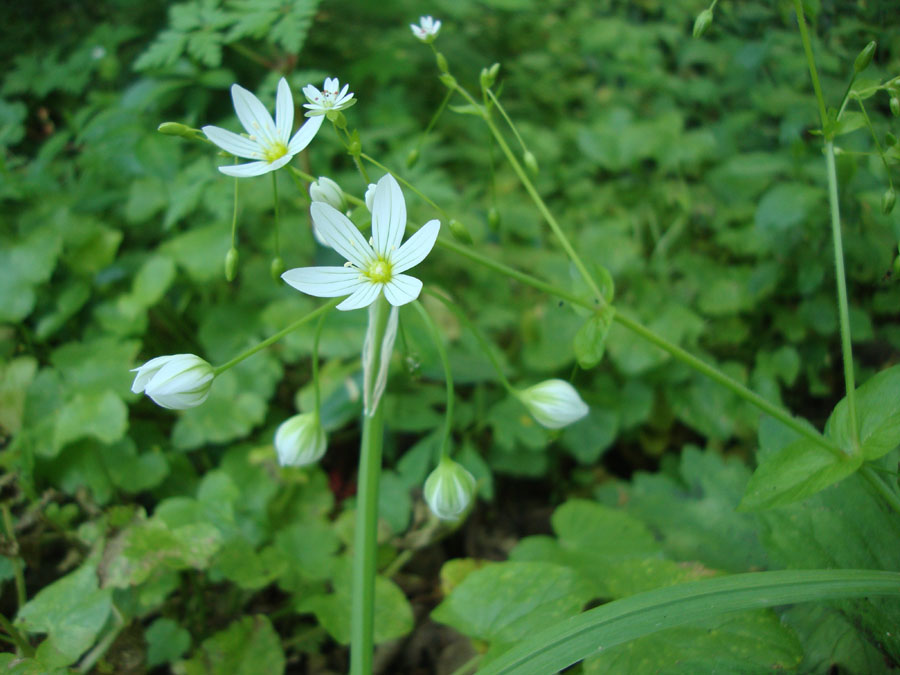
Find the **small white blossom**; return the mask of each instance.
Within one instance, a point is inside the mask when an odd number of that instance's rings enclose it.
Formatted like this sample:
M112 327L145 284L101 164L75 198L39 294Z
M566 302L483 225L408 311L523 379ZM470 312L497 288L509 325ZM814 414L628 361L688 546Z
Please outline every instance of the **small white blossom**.
M410 27L415 37L424 42L429 43L435 41L441 26L441 21L433 19L431 16L422 16L420 19L420 25L410 24Z
M430 509L439 519L453 521L458 519L470 505L475 492L476 482L471 473L461 465L448 457L443 457L438 465L427 478L424 487L424 497Z
M324 115L330 111L336 111L348 108L356 103L352 92L348 92L349 85L345 84L341 90L338 78L326 78L322 92L310 83L302 90L308 101L304 106L308 110L305 116L313 118Z
M130 372L137 373L131 389L133 393L144 393L160 406L165 408L182 410L199 406L207 399L215 375L212 367L207 361L193 354L177 354L157 357Z
M350 310L366 307L376 300L382 291L391 305L400 306L415 300L421 291L422 281L402 273L421 262L432 249L437 238L440 226L439 220L430 220L401 245L406 223L406 208L402 192L396 180L388 173L378 182L372 204L372 237L368 243L357 228L346 216L327 204L316 202L311 205L311 213L315 227L328 244L349 261L342 267L312 267L291 269L281 275L286 283L303 292L318 297L336 297L350 295L336 307L340 310Z
M522 391L517 392L517 396L539 423L546 428L555 429L564 427L580 419L589 413L589 408L580 397L577 391L568 382L558 379L552 379L540 383Z
M227 175L241 177L257 176L283 167L312 141L322 124L322 118L311 118L291 137L294 113L294 106L290 89L285 79L281 78L277 86L275 120L255 95L237 84L232 85L231 93L236 113L247 134L243 136L212 125L204 126L202 131L213 143L234 156L258 161L243 164L220 166L218 170Z
M334 181L326 177L320 177L318 180L311 183L309 189L309 194L312 202L321 202L329 205L340 211L346 211L346 200L343 192L338 184Z
M318 416L314 413L307 413L293 416L281 424L276 431L274 442L279 462L283 466L304 466L315 463L324 455L327 445L326 435Z

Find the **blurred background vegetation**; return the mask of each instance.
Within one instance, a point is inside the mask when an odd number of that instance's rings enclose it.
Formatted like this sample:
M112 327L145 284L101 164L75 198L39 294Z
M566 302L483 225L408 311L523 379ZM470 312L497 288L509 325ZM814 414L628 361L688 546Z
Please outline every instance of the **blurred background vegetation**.
M227 89L237 81L272 105L277 78L286 75L297 98L303 85L338 76L360 100L346 115L369 154L401 174L467 227L479 251L580 292L574 273L477 118L446 110L408 171L404 161L444 96L431 52L412 38L408 24L427 12L445 22L437 43L458 79L475 91L481 68L500 61L501 99L540 164L537 186L588 263L607 268L616 282L616 307L821 427L843 390L823 158L809 76L790 2L721 2L703 40L690 37L700 1L670 1L398 0L203 0L169 4L119 1L4 3L0 17L7 38L0 43L0 432L4 529L0 554L1 612L30 636L38 654L9 672L87 671L125 673L343 672L350 611L348 558L357 454L362 311L328 318L322 344L328 453L318 468L278 469L270 439L280 421L309 405L311 331L302 330L218 378L205 406L175 415L130 392L131 368L156 355L191 352L220 364L317 305L270 277L273 212L268 179L246 180L240 186L238 278L227 284L222 266L230 241L233 189L210 146L156 133L163 120L237 129ZM600 365L579 370L570 345L584 318L567 305L437 249L421 272L425 284L448 291L492 339L517 384L570 376L592 409L588 418L560 433L538 428L496 383L486 359L452 315L432 306L448 339L460 402L454 432L457 456L479 480L480 502L462 527L449 533L428 519L420 488L436 454L444 387L437 355L415 314L406 316L389 387L377 638L384 672L450 672L473 654L468 635L498 649L531 631L530 624L503 631L476 621L478 596L440 601L483 561L512 559L565 591L573 607L530 608L537 627L586 603L722 571L831 566L900 569L900 551L867 547L868 533L896 537L900 528L853 478L801 504L758 514L734 514L758 447L778 444L754 408L615 325ZM699 671L740 663L817 673L837 663L849 672L880 672L898 661L897 607L861 602L753 615L671 638L688 656L638 645L583 665L584 672L655 672L679 658ZM890 275L900 236L900 211L881 213L888 176L866 128L847 128L839 138L838 167L858 382L898 360L900 283ZM857 87L900 73L900 30L894 1L807 1L826 100L838 104L862 46L875 39L879 50ZM328 259L311 238L307 196L281 171L282 251L288 269ZM297 166L362 197L366 185L327 124ZM865 101L876 135L893 163L899 150L884 135L897 127L884 93ZM738 659L728 643L749 631L756 661ZM407 191L412 224L439 216Z

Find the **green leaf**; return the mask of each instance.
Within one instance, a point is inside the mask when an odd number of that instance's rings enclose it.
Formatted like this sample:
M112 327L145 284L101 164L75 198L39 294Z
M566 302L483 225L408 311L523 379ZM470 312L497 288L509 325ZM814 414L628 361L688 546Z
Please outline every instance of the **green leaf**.
M187 630L178 625L175 621L167 618L159 618L148 627L144 635L147 643L147 666L151 668L166 663L170 663L181 657L191 646L191 637Z
M900 445L900 398L897 394L900 389L900 366L895 366L874 375L855 391L855 401L858 418L858 430L862 453L867 462L878 459ZM826 434L848 453L852 451L853 446L848 405L845 397L836 406L826 425Z
M605 351L607 336L615 314L615 309L608 305L589 317L575 335L573 346L577 361L580 367L586 370L594 367L601 361Z
M606 604L524 637L516 646L478 671L480 675L542 675L560 670L597 652L598 648L607 649L662 630L730 612L804 602L881 595L900 597L900 573L863 570L803 570L799 571L776 571L741 574L697 581L643 593Z
M36 296L34 287L47 281L50 277L55 267L62 243L60 237L48 226L32 231L18 243L13 244L5 238L0 239L0 322L18 322L30 314L34 307Z
M33 357L24 356L12 360L5 364L0 364L0 426L9 436L17 433L21 427L28 389L37 371L37 361Z
M41 589L18 613L16 623L29 633L48 633L46 653L53 652L59 660L47 665L60 666L73 663L95 642L110 613L112 605L112 589L99 589L97 574L97 564L95 560L85 564L77 570Z
M861 112L851 111L845 111L841 116L840 120L837 121L831 131L834 137L844 135L866 126L866 118Z
M128 424L128 414L127 407L117 395L109 390L102 392L79 393L62 407L56 420L56 429L54 447L56 454L63 447L73 441L88 437L94 438L104 443L113 443L124 437Z
M784 245L785 235L808 220L812 208L824 198L821 190L799 183L780 183L768 191L760 201L755 214L755 222L757 229L771 240L773 245ZM791 237L786 241L793 241L797 237Z
M340 542L331 524L323 520L308 518L305 521L294 523L280 530L275 538L275 546L289 563L289 567L278 583L288 589L295 587L302 587L303 583L311 581L324 581L332 576Z
M858 455L851 457L834 450L829 450L804 437L791 443L773 455L760 459L759 465L750 480L738 509L742 511L751 511L777 507L804 499L853 474L862 465L862 457Z
M164 256L156 255L147 259L141 267L134 279L132 290L132 297L143 307L148 308L156 304L162 297L174 278L175 274L175 265L171 258Z
M304 43L316 13L320 0L233 0L230 7L236 13L236 20L226 38L226 43L248 36L279 45L287 52L294 54L299 53Z
M174 664L172 671L177 675L257 675L261 673L279 675L285 671L285 657L279 636L266 615L252 615L235 621L226 628L203 642L191 659Z

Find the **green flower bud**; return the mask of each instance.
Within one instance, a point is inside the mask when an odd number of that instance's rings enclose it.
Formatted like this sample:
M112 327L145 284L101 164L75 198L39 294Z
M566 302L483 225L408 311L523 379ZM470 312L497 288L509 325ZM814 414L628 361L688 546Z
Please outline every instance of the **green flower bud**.
M144 393L163 408L182 410L199 406L207 399L215 374L211 365L203 359L193 354L177 354L163 356L152 359L141 366L131 371L137 373L131 389L133 393Z
M431 511L441 520L455 521L459 519L469 507L474 496L476 486L476 482L472 474L461 465L445 456L427 478L424 487L424 497Z
M358 140L354 140L349 143L348 148L348 153L352 156L358 156L361 152L361 142Z
M890 104L890 109L894 117L900 117L900 99L896 95L890 98L889 106Z
M238 260L238 252L236 248L232 246L227 253L225 259L225 276L227 281L230 282L235 279Z
M535 176L539 173L539 168L538 163L535 157L530 151L526 150L523 156L523 162L528 170Z
M500 63L496 62L489 68L489 76L491 79L491 84L493 84L497 77L500 69Z
M167 135L175 136L192 139L197 138L199 130L192 128L180 123L174 122L163 122L158 127L158 132Z
M456 87L456 80L453 76L448 73L444 73L439 76L440 81L447 87L452 89Z
M436 62L439 69L441 73L449 73L449 68L448 63L446 59L442 53L438 52L436 55Z
M854 69L857 74L865 70L871 62L876 48L876 41L870 41L857 56L854 63Z
M281 424L276 431L274 442L280 465L297 467L310 465L318 461L325 453L327 446L327 438L318 416L314 413L306 413L293 416Z
M711 9L707 8L698 15L693 26L693 38L701 38L706 32L712 23L714 17Z
M896 193L893 187L889 187L884 193L882 197L882 212L887 215L891 213L895 205L896 199Z
M486 67L481 70L480 77L480 81L482 89L487 89L494 85L499 69L499 63L495 63L489 68Z
M419 158L420 154L419 149L415 148L408 153L406 160L406 164L407 168L412 168L417 162Z
M496 231L499 227L501 222L501 217L499 211L495 206L491 206L488 211L488 224L492 231Z
M469 245L473 243L472 237L463 223L455 219L451 219L449 223L449 227L452 235L460 242Z
M279 281L282 274L285 268L283 260L280 256L277 256L272 259L270 266L270 274L274 281Z
M552 379L540 383L527 389L516 392L518 398L541 425L547 428L554 429L562 428L577 421L589 413L589 409L572 385L561 379Z

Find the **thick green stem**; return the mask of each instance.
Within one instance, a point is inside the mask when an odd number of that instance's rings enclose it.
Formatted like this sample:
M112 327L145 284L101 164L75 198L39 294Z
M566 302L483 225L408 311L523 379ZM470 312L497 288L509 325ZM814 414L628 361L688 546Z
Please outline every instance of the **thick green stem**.
M439 354L444 370L446 389L446 403L444 431L441 444L441 457L448 456L452 426L454 399L454 391L452 373L446 349L444 345L440 331L434 321L420 302L416 301L412 304L417 310L430 331L432 339Z
M374 640L374 606L377 548L378 490L380 477L383 434L383 406L374 402L375 409L364 414L358 478L357 509L352 569L351 662L350 675L371 675ZM382 356L380 348L386 331L390 309L383 295L379 295L375 309L369 316L374 325L370 327L371 348L374 354L366 367L372 370L370 379L373 383L379 371Z
M288 326L262 341L253 347L227 362L214 368L214 372L216 376L234 366L263 349L275 343L304 324L314 319L327 312L337 305L343 298L339 298L330 301L302 317Z

